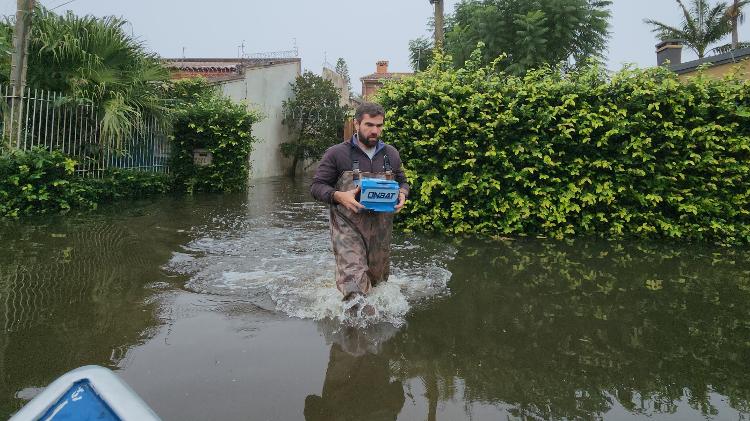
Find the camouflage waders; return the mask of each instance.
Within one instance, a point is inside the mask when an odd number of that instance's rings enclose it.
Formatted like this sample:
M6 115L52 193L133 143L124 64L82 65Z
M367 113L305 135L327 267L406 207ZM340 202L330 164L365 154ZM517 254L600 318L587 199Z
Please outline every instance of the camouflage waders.
M332 246L336 261L336 284L346 300L353 293L367 293L379 283L387 281L389 274L389 264L393 219L393 214L367 211L353 212L342 205L336 204L330 206L330 219ZM394 179L387 157L386 158L385 173L359 172L359 161L353 160L353 170L342 173L335 186L337 191L347 191L355 189L362 178Z

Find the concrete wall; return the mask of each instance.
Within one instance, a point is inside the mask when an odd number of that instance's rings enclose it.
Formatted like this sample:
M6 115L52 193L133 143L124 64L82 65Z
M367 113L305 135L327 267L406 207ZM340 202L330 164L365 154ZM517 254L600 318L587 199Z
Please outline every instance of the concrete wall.
M344 106L349 106L352 112L356 107L349 97L349 88L346 80L333 70L323 67L322 76L325 79L330 80L339 91L340 95L339 105ZM343 139L350 139L354 132L353 120L347 120L344 127Z
M253 134L257 139L250 157L251 165L251 180L288 174L291 164L291 160L284 158L281 153L280 144L288 139L288 132L286 126L282 125L283 116L282 107L283 101L291 96L291 85L301 73L301 62L292 62L246 69L244 79L228 81L220 84L223 94L236 102L246 101L248 109L260 111L265 118L253 126Z
M322 75L323 79L331 81L336 89L339 91L339 106L346 106L350 105L349 94L349 88L346 80L333 70L323 66Z

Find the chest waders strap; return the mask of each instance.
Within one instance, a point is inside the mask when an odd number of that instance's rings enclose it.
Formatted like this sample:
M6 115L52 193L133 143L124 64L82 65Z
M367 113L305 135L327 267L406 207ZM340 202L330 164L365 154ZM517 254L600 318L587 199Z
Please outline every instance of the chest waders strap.
M350 148L350 157L352 160L352 164L353 180L356 186L359 184L360 175L360 171L359 160L354 159L354 152L353 148L354 147Z
M384 168L386 175L392 175L392 169L391 165L390 160L387 154L384 154Z

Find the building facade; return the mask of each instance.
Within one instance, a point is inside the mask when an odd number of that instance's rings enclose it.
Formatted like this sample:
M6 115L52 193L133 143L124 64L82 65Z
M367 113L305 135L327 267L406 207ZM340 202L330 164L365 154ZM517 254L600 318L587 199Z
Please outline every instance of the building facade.
M703 71L704 74L714 77L719 78L731 72L737 71L738 76L745 79L750 79L750 47L738 49L725 53L683 63L681 60L683 46L679 40L666 40L656 45L657 63L660 66L664 65L679 75L680 79L684 80L694 76L702 66L707 66Z
M187 58L185 59L166 59L174 79L202 76L219 87L224 95L236 103L244 103L249 110L257 111L263 116L262 120L253 125L253 135L257 139L250 157L251 167L251 180L288 174L293 161L286 158L281 154L280 144L288 139L288 132L283 123L283 102L292 96L291 85L301 73L301 58L256 59Z
M384 60L376 62L376 72L372 74L360 78L362 85L362 96L366 101L370 101L381 87L385 81L398 79L413 75L413 73L397 73L389 72L388 68L389 62Z

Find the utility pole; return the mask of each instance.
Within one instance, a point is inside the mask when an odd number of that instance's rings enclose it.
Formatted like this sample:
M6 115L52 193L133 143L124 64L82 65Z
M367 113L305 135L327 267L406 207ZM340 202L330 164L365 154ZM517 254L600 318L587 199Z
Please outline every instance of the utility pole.
M733 6L730 8L731 12L730 16L732 24L732 44L731 46L732 50L737 50L739 41L738 38L738 26L740 14L739 0L734 0Z
M244 58L245 54L245 40L242 40L241 44L238 47L238 58Z
M28 60L28 48L31 29L31 23L34 6L34 0L17 0L17 7L16 18L13 37L13 45L14 49L12 54L11 63L10 83L16 95L20 95L26 84L26 79Z
M444 43L444 0L429 0L434 6L434 20L435 24L434 43L436 50L442 50Z
M26 85L26 80L28 61L28 50L34 6L34 0L17 0L17 9L13 37L13 50L11 60L10 83L12 91L12 103L19 99L18 114L13 113L10 119L6 119L4 126L6 139L10 141L13 127L20 127L23 107L20 106L20 99L23 95L23 91ZM14 110L11 105L11 112Z

